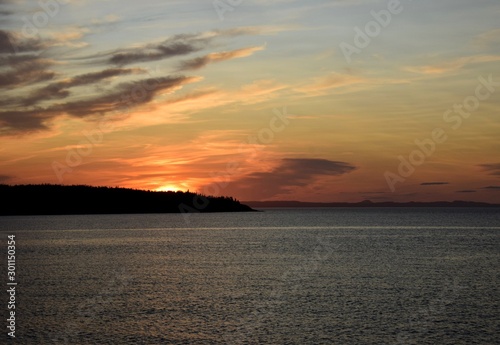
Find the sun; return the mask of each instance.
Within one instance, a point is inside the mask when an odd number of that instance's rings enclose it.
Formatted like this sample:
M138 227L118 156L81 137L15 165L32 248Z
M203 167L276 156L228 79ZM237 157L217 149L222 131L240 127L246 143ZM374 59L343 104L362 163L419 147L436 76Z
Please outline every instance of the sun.
M178 192L176 191L181 191L185 190L181 187L177 185L171 184L165 184L167 185L163 185L157 188L156 191L171 191Z

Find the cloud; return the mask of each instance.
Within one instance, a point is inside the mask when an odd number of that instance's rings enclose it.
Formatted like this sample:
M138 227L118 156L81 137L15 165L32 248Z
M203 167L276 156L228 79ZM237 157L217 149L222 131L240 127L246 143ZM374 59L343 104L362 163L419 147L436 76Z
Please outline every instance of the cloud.
M406 67L405 70L415 73L422 74L443 74L447 73L454 72L461 69L467 65L472 64L488 62L500 61L500 55L474 55L476 56L461 57L445 63L436 64L432 65L418 66L414 66Z
M42 101L53 99L60 99L68 97L70 94L68 88L94 83L117 76L143 72L141 69L128 69L113 68L104 70L80 75L61 81L50 84L34 91L24 99L22 101L23 106L30 106Z
M155 61L180 55L184 55L201 50L201 48L188 43L176 42L177 43L163 44L159 45L153 48L145 49L145 51L139 52L134 51L130 52L119 52L114 54L109 58L108 62L115 65L121 66L139 62Z
M286 31L290 31L300 29L296 26L284 25L265 25L261 26L252 26L232 28L229 29L217 30L213 32L221 36L231 36L254 35L274 35L274 34Z
M481 188L484 189L489 190L493 190L497 191L495 190L500 190L500 186L488 186L486 187Z
M49 80L55 77L55 73L47 69L54 63L52 60L40 58L38 54L48 46L39 39L27 39L16 33L0 30L0 89L11 89L26 85Z
M447 185L450 183L448 182L425 182L420 184L421 186L425 186L442 185Z
M213 87L202 87L180 95L173 95L165 98L160 104L160 108L168 109L170 111L184 114L202 111L202 110L239 103L246 105L269 101L279 96L280 92L289 86L281 84L274 80L262 79L264 80L256 80L249 84L244 85L237 89L224 90ZM292 114L287 117L293 117Z
M9 110L0 112L0 135L27 133L35 131L48 129L44 122L49 118L56 116L57 113L36 109L31 110Z
M318 178L328 176L339 176L353 171L357 168L349 163L337 161L332 161L324 159L304 158L285 158L280 161L278 165L269 171L265 172L255 172L245 176L230 183L226 188L222 190L221 194L231 195L246 200L259 200L271 198L277 195L288 192L295 187L302 187L310 185Z
M458 190L460 191L456 191L456 193L474 193L478 191L475 190Z
M333 72L333 73L313 79L310 83L296 88L296 91L303 93L317 95L327 94L329 90L334 89L346 87L368 82L368 80L364 78L351 75L347 74L341 74Z
M58 32L53 32L48 35L52 38L50 40L46 40L47 44L50 44L51 47L61 46L82 47L87 46L89 43L82 42L73 43L73 41L77 41L83 38L89 31L89 29L81 27L67 27L64 31Z
M91 20L92 27L99 26L106 26L110 24L113 24L121 20L122 18L119 16L115 14L109 14L101 18L95 18Z
M30 84L33 84L53 79L56 74L47 68L54 63L50 60L40 58L34 55L24 55L12 55L0 57L0 67L5 66L9 66L8 70L0 74L0 89L4 88L11 89Z
M202 68L211 63L229 60L232 59L246 57L251 55L255 52L265 49L265 46L257 46L255 47L251 47L239 49L231 51L219 52L211 53L207 55L189 60L184 61L179 64L179 70L193 70Z
M209 44L216 34L212 32L213 33L178 34L168 38L159 43L150 43L138 45L130 48L120 48L109 52L99 53L93 55L77 57L72 58L71 60L89 60L93 63L99 62L119 66L123 66L136 63L156 61L189 54L207 48Z
M500 163L493 163L491 164L486 164L478 165L485 171L489 172L490 175L493 175L500 176Z
M74 60L92 60L92 64L98 61L117 66L122 66L136 63L156 61L186 55L197 52L210 47L213 41L218 38L227 37L233 37L245 35L265 35L274 34L289 28L282 26L258 26L254 27L244 27L210 31L197 33L179 34L170 37L159 43L151 43L143 44L128 48L122 48L114 50L110 52L100 53L88 56L71 58Z
M173 91L185 84L197 81L201 77L168 76L115 84L107 90L103 90L102 81L110 78L145 72L139 68L124 68L123 65L165 59L176 56L182 56L208 48L216 38L256 34L272 34L283 29L269 26L237 28L196 33L187 33L174 35L159 43L148 43L124 49L121 48L106 52L98 52L91 56L70 58L62 62L57 54L52 59L42 58L40 53L44 51L51 54L46 48L80 44L74 41L80 39L90 30L80 27L75 27L65 31L50 33L44 40L36 39L27 39L19 34L0 29L0 89L6 89L5 95L0 101L0 135L15 135L50 129L52 120L63 115L81 118L95 116L102 116L113 111L132 108L151 102L157 94L163 91ZM265 47L261 46L240 49L232 51L210 53L196 60L184 61L186 69L198 69L210 63L248 56ZM111 66L100 71L68 76L66 67L72 60L86 60L93 63L103 63ZM73 96L72 88L84 85L101 87L99 96L86 96L82 93L78 94L78 99L69 98ZM269 83L260 85L261 90L249 90L253 92L260 92L262 98L280 89L281 87ZM214 91L195 90L190 96L201 98L216 95ZM119 17L113 16L106 20L116 21ZM179 104L188 99L187 98L178 100Z
M159 93L166 90L173 90L185 84L200 80L196 77L172 76L167 77L151 78L130 82L121 83L116 86L114 90L102 96L82 101L69 102L64 104L54 106L53 109L78 117L83 117L91 115L107 113L116 110L122 110L131 107L135 107L142 104L148 103Z
M63 114L81 118L85 117L103 115L115 111L125 112L129 109L151 102L156 95L167 90L172 91L188 83L197 81L201 78L196 77L174 76L169 76L165 77L150 78L129 82L120 83L103 95L88 99L58 104L54 104L45 108L38 107L26 110L9 110L0 112L0 135L19 134L24 134L35 131L44 130L49 128L47 122ZM83 78L78 82L83 82L87 78Z
M498 45L499 42L500 44L500 28L498 29L494 29L483 33L478 35L474 40L475 44L481 47L486 47L490 46L494 47Z
M23 39L21 35L11 32L3 30L0 30L0 53L3 54L23 53L28 52L35 52L40 51L46 48L46 45L39 39Z

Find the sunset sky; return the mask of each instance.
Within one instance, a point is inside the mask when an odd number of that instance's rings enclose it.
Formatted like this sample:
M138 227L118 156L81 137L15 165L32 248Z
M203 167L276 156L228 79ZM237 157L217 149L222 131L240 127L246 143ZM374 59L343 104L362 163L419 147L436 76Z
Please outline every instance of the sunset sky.
M186 190L233 196L240 200L370 201L413 201L462 200L500 202L500 2L496 0L387 1L369 0L215 0L133 0L0 0L0 184L50 183L101 185L157 190Z

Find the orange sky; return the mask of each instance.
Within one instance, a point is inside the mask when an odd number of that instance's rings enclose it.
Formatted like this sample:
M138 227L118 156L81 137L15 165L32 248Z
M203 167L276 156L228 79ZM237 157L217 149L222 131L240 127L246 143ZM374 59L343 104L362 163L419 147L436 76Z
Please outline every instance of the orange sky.
M0 1L0 89L0 184L51 183L119 186L159 190L179 189L234 196L241 200L370 201L405 201L464 200L500 202L500 113L500 38L498 1L401 1L397 7L393 1L308 1L290 0L271 2L251 0L224 9L194 0L181 2L83 1L53 0L48 8L34 2Z

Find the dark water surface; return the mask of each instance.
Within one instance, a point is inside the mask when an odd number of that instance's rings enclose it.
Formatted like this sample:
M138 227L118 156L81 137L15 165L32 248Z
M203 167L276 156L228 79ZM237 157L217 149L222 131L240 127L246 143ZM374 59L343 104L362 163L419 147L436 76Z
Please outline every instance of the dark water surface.
M15 233L17 250L16 340L12 343L29 344L498 344L500 340L500 211L496 209L275 209L257 213L65 216L0 217L0 230L3 260L0 281L7 290L7 235ZM2 299L3 339L7 338L7 295L4 291Z

